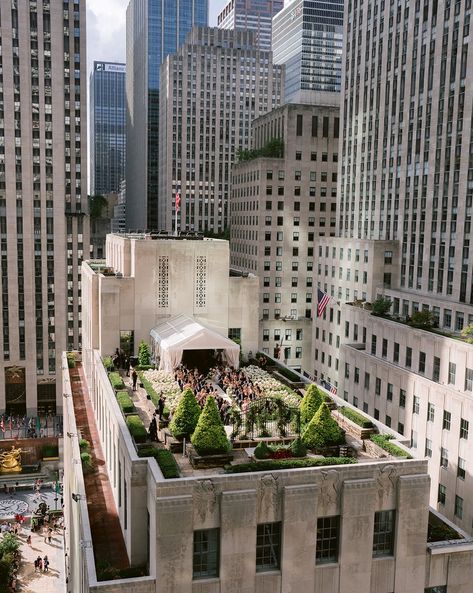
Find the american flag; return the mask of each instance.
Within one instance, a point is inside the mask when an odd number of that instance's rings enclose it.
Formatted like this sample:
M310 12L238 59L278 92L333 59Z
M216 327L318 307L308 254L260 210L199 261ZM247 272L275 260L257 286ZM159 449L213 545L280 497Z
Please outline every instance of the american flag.
M178 188L176 191L175 203L175 207L176 213L180 211L180 207L181 199L180 189Z
M318 317L322 317L323 313L324 313L325 309L331 298L328 294L319 289L317 289L317 315Z
M330 393L334 394L335 396L337 393L337 388L329 383L327 383L327 385L329 389Z

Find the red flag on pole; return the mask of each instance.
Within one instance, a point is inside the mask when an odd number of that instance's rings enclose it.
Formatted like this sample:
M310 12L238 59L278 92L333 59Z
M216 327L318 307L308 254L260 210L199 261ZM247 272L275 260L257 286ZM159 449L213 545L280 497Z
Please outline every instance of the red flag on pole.
M180 211L180 207L181 199L180 189L178 189L176 190L175 207L176 213Z

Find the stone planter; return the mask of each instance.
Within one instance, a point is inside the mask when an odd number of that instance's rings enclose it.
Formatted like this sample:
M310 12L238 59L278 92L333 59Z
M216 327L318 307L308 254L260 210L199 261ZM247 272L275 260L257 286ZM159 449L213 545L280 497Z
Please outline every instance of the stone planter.
M203 456L199 455L192 445L188 444L186 448L189 459L192 465L196 469L205 469L218 467L222 467L230 463L233 459L233 453L231 452L223 454L211 455L207 455Z
M168 428L164 428L162 431L164 445L166 449L170 450L173 453L182 453L183 449L183 442L173 437L171 433Z
M347 433L351 435L357 439L362 440L369 439L370 435L377 432L376 428L364 428L349 419L339 412L334 410L332 413L340 427Z

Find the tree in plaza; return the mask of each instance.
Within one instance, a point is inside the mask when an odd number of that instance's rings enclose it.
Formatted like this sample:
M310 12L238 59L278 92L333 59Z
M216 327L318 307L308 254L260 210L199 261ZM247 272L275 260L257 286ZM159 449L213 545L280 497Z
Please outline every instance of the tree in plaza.
M191 441L197 452L201 455L223 454L228 452L230 445L214 397L208 396L203 410L200 416L194 433L192 436Z
M149 366L150 364L150 350L149 346L146 342L142 341L141 341L139 345L138 352L138 357L139 365L142 366Z
M307 426L302 436L302 440L307 447L311 449L340 444L344 442L344 433L332 416L329 407L323 402Z
M169 425L170 430L173 436L178 439L189 438L195 430L201 411L198 403L193 392L189 387L183 391L176 410Z

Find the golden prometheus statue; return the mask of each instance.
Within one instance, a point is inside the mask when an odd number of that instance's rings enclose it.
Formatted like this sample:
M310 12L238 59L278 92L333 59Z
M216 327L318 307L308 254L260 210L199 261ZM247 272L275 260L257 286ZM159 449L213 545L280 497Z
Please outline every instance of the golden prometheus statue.
M0 452L0 473L8 473L21 472L22 468L21 463L21 456L22 448L15 448L12 444L11 450L7 451Z

